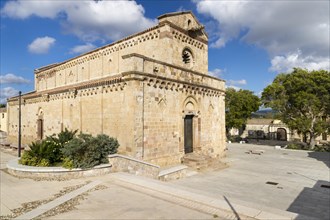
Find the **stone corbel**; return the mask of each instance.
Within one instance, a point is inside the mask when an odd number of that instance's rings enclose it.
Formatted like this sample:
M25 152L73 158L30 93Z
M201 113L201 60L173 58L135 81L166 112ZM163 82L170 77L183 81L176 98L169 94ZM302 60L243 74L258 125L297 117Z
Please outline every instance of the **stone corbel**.
M43 94L42 97L42 101L47 102L49 101L49 94L47 93L45 94Z
M69 93L70 95L69 96L73 98L75 98L77 95L77 89L75 88L71 88L73 89L69 89Z

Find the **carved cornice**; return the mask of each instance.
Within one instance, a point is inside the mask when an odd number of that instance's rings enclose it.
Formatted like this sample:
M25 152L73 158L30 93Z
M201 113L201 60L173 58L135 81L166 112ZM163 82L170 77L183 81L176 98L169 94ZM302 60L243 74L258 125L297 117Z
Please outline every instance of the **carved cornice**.
M101 47L86 53L59 63L52 64L48 66L40 67L42 68L35 69L35 75L39 75L42 73L47 73L53 71L57 71L66 69L86 62L92 60L108 55L111 53L130 47L134 46L146 41L155 39L159 38L160 31L159 28L165 25L157 25L146 30L132 35L110 44Z
M49 90L39 92L35 92L24 95L22 97L27 103L31 104L29 103L45 102L53 100L68 98L75 98L77 95L82 93L80 90L87 92L89 96L91 94L96 94L95 92L97 87L103 87L105 92L109 92L123 90L127 84L122 79L122 75L120 74L113 76L90 81L77 84L73 86L65 86ZM18 103L18 96L8 99L8 103L15 105L14 103Z
M203 49L205 48L205 42L199 42L202 40L195 40L195 39L190 37L185 33L180 33L179 31L173 30L172 33L173 38L174 38L182 42L184 42L190 44L190 45L202 50Z
M97 95L97 94L115 92L124 90L127 85L129 81L142 81L146 82L146 85L161 89L170 90L192 94L199 94L205 96L210 96L219 97L224 95L225 91L220 89L209 86L173 79L146 73L134 71L126 72L116 76L112 77L108 77L76 85L74 87L70 86L61 87L56 89L48 90L45 92L36 92L21 96L26 104L29 104L41 102L47 102L60 99L73 99L77 97ZM8 100L8 105L18 105L18 97L14 97Z
M193 94L200 94L210 96L217 96L217 97L225 95L225 91L221 89L216 88L209 86L197 84L175 79L165 78L167 77L158 76L151 74L135 71L132 71L128 72L122 73L125 81L136 80L145 81L148 86L152 86L155 88L185 92Z
M177 69L194 74L196 74L196 75L211 79L213 80L225 82L225 80L220 79L216 77L211 76L200 72L191 70L187 68L182 67L168 63L161 61L148 57L145 56L140 54L134 53L130 53L132 54L128 54L121 57L124 59L125 59L133 57L138 57L144 59L144 60L156 63L167 66Z

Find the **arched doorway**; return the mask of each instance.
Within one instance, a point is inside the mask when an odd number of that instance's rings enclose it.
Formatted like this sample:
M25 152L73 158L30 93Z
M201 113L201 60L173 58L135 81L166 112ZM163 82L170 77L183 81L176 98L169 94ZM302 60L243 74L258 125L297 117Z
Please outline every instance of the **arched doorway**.
M184 151L185 154L191 153L196 150L197 150L198 146L197 146L199 141L197 140L196 135L198 135L197 126L199 122L198 120L197 122L198 116L198 114L196 110L197 108L197 103L196 99L192 96L188 96L185 100L183 104L183 135L184 139L183 143Z
M282 128L278 128L277 131L277 140L286 141L287 139L287 133L286 129Z
M193 115L186 115L184 119L184 150L185 154L194 152L193 151Z
M43 115L43 110L41 109L39 109L37 123L37 139L39 140L43 139L44 124Z

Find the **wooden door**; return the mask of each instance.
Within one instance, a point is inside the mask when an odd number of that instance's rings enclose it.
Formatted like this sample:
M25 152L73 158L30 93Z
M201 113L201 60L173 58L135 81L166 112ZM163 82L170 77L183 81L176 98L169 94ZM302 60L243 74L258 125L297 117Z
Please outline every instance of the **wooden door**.
M187 115L184 120L184 148L185 154L193 152L193 115Z

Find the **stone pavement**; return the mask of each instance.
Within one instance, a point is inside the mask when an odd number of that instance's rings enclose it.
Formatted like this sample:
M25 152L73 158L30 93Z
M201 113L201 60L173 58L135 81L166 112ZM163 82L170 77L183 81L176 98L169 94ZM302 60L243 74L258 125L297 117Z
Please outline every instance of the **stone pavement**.
M198 211L183 207L174 203L168 202L145 194L140 192L130 190L119 185L106 184L109 188L99 191L90 192L86 200L81 201L79 205L77 205L75 210L57 215L49 218L50 219L214 219L212 215L203 213Z
M66 186L74 188L75 186L85 184L89 181L101 181L101 184L107 187L104 189L92 191L87 194L83 195L83 199L79 203L74 210L49 217L51 219L214 219L212 215L193 210L173 203L125 188L113 183L113 179L108 175L100 177L92 177L62 181L37 181L30 179L13 177L5 172L6 163L10 160L16 158L2 149L0 152L1 158L1 168L0 172L1 182L1 203L0 214L3 218L14 214L15 210L22 208L22 204L32 202L45 202L47 207L51 207L49 205L54 198L54 195L66 190ZM20 215L18 219L27 219L31 215ZM70 193L62 195L59 199L61 200ZM37 214L38 208L32 211ZM43 209L41 204L38 209Z
M1 170L1 215L11 214L12 210L19 207L25 202L48 199L66 187L71 187L91 181L99 180L106 188L89 192L80 203L75 205L75 209L48 218L51 219L212 219L217 216L221 219L235 219L237 214L244 220L244 213L262 219L288 219L292 218L301 219L329 219L330 188L320 187L329 185L329 169L330 159L327 153L304 152L285 150L276 150L272 147L248 145L230 144L226 160L230 166L223 170L203 173L180 180L167 183L124 174L112 174L100 177L92 177L67 181L38 181L14 178ZM6 162L13 157L6 153L1 152L1 169L3 169ZM262 155L246 154L245 152L253 149L266 151ZM213 204L225 209L221 210L212 208ZM266 182L271 182L278 185L265 184ZM228 210L236 210L228 214ZM215 215L205 213L218 213Z
M22 204L34 201L40 201L47 200L53 197L53 195L60 193L61 190L65 190L67 186L68 187L73 187L77 185L86 184L86 179L80 179L65 181L37 181L30 179L17 178L12 176L5 172L6 164L8 161L15 158L15 156L11 155L9 150L5 150L1 149L0 154L0 159L1 163L0 168L0 178L1 182L0 189L1 200L0 213L3 216L14 214L12 210L14 210L22 207Z
M229 164L229 168L216 172L204 173L176 181L171 182L178 188L189 189L190 191L218 198L225 196L235 203L262 210L267 210L271 212L274 209L297 213L301 216L309 216L324 219L330 219L329 206L330 208L330 189L321 187L321 185L329 186L330 176L329 168L330 164L330 154L328 153L286 150L276 150L274 147L245 144L228 144L229 151L225 161ZM254 154L246 154L247 150L264 150L264 153L260 155ZM266 184L266 182L272 182L277 185Z

